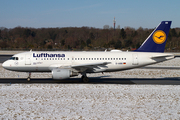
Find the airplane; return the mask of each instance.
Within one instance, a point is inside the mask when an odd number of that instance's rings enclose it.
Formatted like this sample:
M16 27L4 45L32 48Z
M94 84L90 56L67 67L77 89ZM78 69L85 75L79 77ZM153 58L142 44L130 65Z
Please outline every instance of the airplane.
M74 76L82 75L83 82L89 82L89 78L87 77L87 73L112 72L132 69L141 67L157 63L164 61L174 59L174 54L164 53L165 47L170 27L172 21L162 21L155 29L147 38L140 47L136 50L131 52L118 50L104 51L94 51L96 52L90 51L52 51L54 52L46 51L32 51L16 54L2 64L3 68L13 71L25 72L29 72L29 76L26 78L29 82L31 78L31 72L52 72L52 78L56 80L60 80L67 79Z

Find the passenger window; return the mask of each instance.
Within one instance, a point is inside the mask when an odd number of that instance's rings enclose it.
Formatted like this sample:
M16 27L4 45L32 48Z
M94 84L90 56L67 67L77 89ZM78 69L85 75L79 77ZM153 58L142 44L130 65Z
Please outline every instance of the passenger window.
M93 59L96 60L96 58Z
M123 59L126 60L126 58Z
M121 60L121 58L118 59Z
M85 58L82 59L85 60Z

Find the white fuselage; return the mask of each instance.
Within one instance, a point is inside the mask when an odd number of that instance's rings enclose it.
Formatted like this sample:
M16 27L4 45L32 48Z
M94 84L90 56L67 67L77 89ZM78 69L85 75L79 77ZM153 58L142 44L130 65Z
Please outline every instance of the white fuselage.
M159 53L152 52L154 53L146 52L123 52L119 51L109 52L71 52L59 51L51 52L43 51L39 51L37 52L34 51L30 52L26 52L17 54L12 57L19 59L18 60L14 59L7 60L7 61L3 63L3 67L9 70L25 72L50 72L54 69L58 68L67 69L67 68L71 69L71 66L76 65L81 65L82 67L81 66L82 70L84 64L85 66L91 64L93 67L93 64L105 62L109 62L110 63L104 66L98 65L100 66L94 66L94 68L92 69L87 69L85 73L105 72L118 71L124 70L131 69L157 63L160 62L174 58L173 54ZM165 57L161 57L151 58L154 56L164 56L165 54Z

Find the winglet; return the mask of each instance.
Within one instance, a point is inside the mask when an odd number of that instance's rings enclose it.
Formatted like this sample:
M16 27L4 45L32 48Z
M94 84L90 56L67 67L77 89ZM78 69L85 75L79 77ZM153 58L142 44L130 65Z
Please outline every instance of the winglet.
M171 22L173 21L162 21L158 26L148 37L140 47L136 50L134 51L137 52L164 52L164 50L168 36L169 30L170 30Z

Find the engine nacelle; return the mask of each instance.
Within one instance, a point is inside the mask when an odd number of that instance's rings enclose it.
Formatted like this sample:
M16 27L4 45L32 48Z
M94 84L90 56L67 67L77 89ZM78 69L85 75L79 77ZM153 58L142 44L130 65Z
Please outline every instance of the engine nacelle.
M70 69L53 69L52 72L52 78L55 79L60 79L58 80L63 79L67 79L71 77L79 75L78 74L78 72L74 72Z

